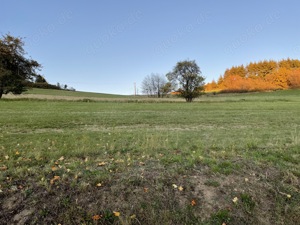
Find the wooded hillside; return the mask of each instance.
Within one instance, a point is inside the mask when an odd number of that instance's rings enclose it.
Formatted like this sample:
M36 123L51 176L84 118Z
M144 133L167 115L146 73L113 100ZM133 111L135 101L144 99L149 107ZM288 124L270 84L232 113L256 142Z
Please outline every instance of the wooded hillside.
M244 65L238 66L234 66L231 68L226 70L224 74L220 76L217 82L213 80L212 82L205 85L205 91L208 92L220 91L221 92L238 92L259 91L263 91L285 89L293 89L300 88L300 60L287 59L279 61L269 60L251 63L245 66Z

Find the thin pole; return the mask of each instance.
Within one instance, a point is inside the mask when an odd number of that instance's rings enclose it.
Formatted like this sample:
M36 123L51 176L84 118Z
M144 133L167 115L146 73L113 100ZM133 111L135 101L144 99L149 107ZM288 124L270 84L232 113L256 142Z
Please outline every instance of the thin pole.
M136 96L137 95L136 90L136 82L134 82L134 95Z

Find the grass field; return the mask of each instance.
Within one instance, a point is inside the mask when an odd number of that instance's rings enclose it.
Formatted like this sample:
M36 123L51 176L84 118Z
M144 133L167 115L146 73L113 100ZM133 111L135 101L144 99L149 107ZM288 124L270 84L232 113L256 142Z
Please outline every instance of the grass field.
M24 95L42 95L61 96L79 97L92 98L128 98L128 96L124 95L105 94L101 93L82 92L78 91L57 90L49 89L43 89L33 88L24 93L26 94Z
M214 224L300 224L300 90L263 93L214 95L206 95L189 104L173 98L163 102L141 99L137 101L118 101L125 96L110 96L111 101L105 96L93 96L86 93L83 98L97 97L91 101L76 101L25 99L0 99L0 224L12 223L27 224ZM39 90L33 90L32 95L40 95ZM56 96L63 96L62 92L56 92Z

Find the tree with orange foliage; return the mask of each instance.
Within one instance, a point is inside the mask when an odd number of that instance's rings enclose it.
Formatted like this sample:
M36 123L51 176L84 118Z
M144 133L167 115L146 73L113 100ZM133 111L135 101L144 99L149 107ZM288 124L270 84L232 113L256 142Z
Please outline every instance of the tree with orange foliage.
M300 69L298 69L291 71L288 75L287 80L289 88L294 89L300 88Z
M256 62L258 63L250 63L246 66L234 66L230 69L226 69L223 76L221 75L218 80L217 85L213 82L206 84L205 89L207 91L220 90L224 92L236 92L257 91L261 91L281 89L296 88L300 88L300 60L285 59L278 62L271 60L267 61L267 60Z

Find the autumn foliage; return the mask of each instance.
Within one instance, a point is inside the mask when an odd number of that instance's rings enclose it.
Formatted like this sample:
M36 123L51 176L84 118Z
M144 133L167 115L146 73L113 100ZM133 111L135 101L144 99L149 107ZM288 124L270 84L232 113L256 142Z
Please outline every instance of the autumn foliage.
M212 82L205 85L205 92L239 92L262 91L276 90L289 89L293 89L300 88L300 60L285 59L278 62L271 60L267 61L267 60L255 63L251 63L246 66L243 65L239 66L235 66L231 68L226 70L224 74L220 76L217 82L213 80Z

